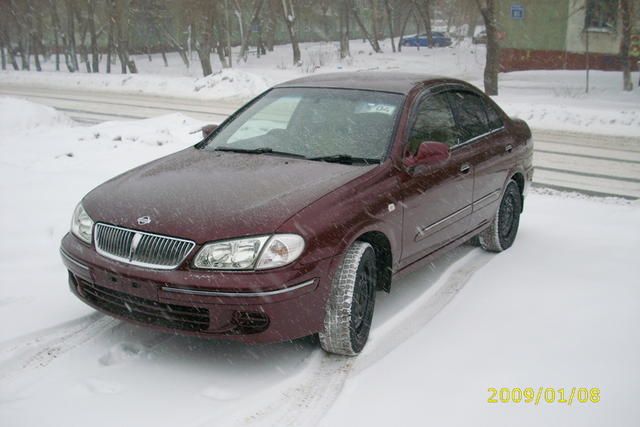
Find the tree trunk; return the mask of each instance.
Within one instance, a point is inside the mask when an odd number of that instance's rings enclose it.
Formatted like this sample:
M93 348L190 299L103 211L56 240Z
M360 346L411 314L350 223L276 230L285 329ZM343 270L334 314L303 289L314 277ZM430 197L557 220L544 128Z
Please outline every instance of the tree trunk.
M99 72L99 57L97 45L97 38L95 24L95 0L88 0L88 22L90 37L91 48L92 58L92 70L95 74Z
M231 24L229 16L228 0L225 0L225 7L224 11L225 15L225 33L226 45L224 53L225 53L226 61L224 67L232 68L232 45L231 28Z
M80 26L80 48L79 46L81 60L85 65L87 73L91 73L91 65L89 61L88 50L86 44L86 40L88 29L88 19L84 19L81 15L79 8L76 8L75 11L76 18Z
M633 91L633 84L631 78L631 59L629 53L630 53L631 35L632 27L631 23L632 13L632 6L631 4L632 0L621 0L619 4L620 4L622 19L622 40L620 50L623 72L623 91Z
M476 0L485 24L487 36L486 63L484 73L484 84L485 94L494 96L498 94L498 81L500 48L499 48L497 31L495 0Z
M270 0L269 3L268 22L266 38L266 46L268 51L273 52L275 43L275 36L278 19L277 18L278 0Z
M349 35L350 13L350 8L348 2L342 2L340 5L339 17L340 21L340 57L343 58L350 56Z
M378 28L378 24L379 18L378 13L377 0L369 0L371 11L371 26L372 30L371 32L374 39L379 44L379 39L380 39L379 35L380 33Z
M301 54L299 44L295 27L295 22L296 18L294 6L294 0L282 0L282 9L283 15L289 36L292 45L293 57L293 64L298 66L301 62Z
M78 71L79 67L78 63L77 54L75 35L74 5L72 0L67 0L65 1L67 16L67 27L68 47L68 51L72 72Z
M262 21L260 18L262 8L264 4L264 0L257 0L259 3L259 7L256 7L256 12L252 20L252 27L253 25L257 26L257 39L256 43L257 49L257 55L258 59L261 55L266 55L266 50L265 46L263 42L263 32Z
M409 6L407 9L405 16L402 22L398 43L398 52L401 52L402 48L403 40L406 28L413 11L413 7Z
M382 51L380 47L377 39L377 35L374 33L373 35L368 31L366 27L363 23L358 13L356 3L352 0L348 0L350 3L352 13L355 20L365 37L369 42L373 49L377 53L381 53Z
M417 10L423 22L425 27L425 31L427 36L428 48L433 48L433 41L431 23L431 17L429 7L430 2L427 0L424 3L425 7L423 11L418 2L414 1L414 6Z
M199 5L200 25L200 40L196 48L201 65L203 73L205 77L213 73L210 56L212 48L212 35L214 15L214 8L215 6L213 2L203 2Z
M12 66L15 71L20 70L18 65L14 54L13 47L11 40L11 34L9 28L10 22L16 22L9 19L11 12L10 8L8 4L0 2L0 21L2 21L2 25L0 25L0 39L2 39L2 45L6 47L6 54L8 57L8 61Z
M247 48L248 40L248 35L244 27L244 23L242 13L242 8L239 0L234 0L234 12L238 21L241 43L241 49L238 57L238 61L243 58L246 62L245 52Z
M55 0L50 0L49 2L51 10L51 16L52 22L54 41L55 57L56 71L60 71L60 46L59 39L60 27L58 14L56 5Z
M4 40L5 44L7 47L7 53L9 61L11 64L14 70L18 71L19 67L16 59L14 54L9 31L6 27L3 29L4 35Z
M42 70L41 63L40 63L38 46L36 34L32 34L32 41L31 43L33 47L34 62L35 62L36 71L41 72Z
M114 29L115 21L114 12L115 8L114 7L113 0L109 0L108 17L108 33L107 50L107 54L106 69L107 73L111 73L112 54L114 49Z
M30 38L28 25L23 21L24 17L24 11L18 10L19 5L17 4L15 0L10 1L10 11L11 15L10 19L15 23L16 34L17 38L17 49L20 54L21 62L21 70L30 70L29 49Z
M118 53L121 63L121 70L123 74L126 74L128 69L130 73L137 73L137 69L134 61L129 56L129 38L128 34L129 28L129 10L128 3L125 7L125 0L115 0L115 12L117 32L117 46Z
M44 57L45 53L43 47L42 41L40 39L42 31L42 21L40 17L39 9L34 8L31 1L26 1L28 25L29 42L32 47L32 49L36 71L42 71L40 60L40 54Z
M392 9L390 5L389 0L384 0L384 3L387 20L388 24L390 40L391 40L392 52L396 53L395 41L394 43L393 22L393 16Z

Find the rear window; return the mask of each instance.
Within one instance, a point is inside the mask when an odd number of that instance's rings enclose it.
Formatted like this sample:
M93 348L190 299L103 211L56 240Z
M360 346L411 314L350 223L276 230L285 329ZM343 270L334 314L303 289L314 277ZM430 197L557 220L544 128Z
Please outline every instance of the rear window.
M485 102L486 111L487 115L489 129L494 130L502 128L504 124L500 114L498 112L494 106L487 102Z
M464 141L468 140L489 132L489 124L483 100L477 95L470 92L457 91L453 91L448 94L454 109L458 126L461 129Z

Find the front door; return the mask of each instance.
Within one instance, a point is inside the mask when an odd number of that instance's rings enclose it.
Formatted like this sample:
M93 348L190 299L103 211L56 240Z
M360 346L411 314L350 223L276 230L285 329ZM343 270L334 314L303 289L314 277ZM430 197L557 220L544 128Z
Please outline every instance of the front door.
M473 154L468 147L458 145L461 135L456 123L445 91L423 96L418 102L410 126L407 154L415 154L420 144L426 141L436 141L450 145L451 157L443 163L435 166L418 166L405 172L401 179L401 195L404 212L403 227L403 249L401 261L401 268L425 256L461 236L469 230L473 188L473 172L470 160Z

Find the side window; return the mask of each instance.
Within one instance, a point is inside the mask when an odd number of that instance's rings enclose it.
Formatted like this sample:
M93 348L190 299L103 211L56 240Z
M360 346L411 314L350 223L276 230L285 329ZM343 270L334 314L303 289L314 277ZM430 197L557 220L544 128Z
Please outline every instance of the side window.
M483 100L478 95L468 92L458 91L450 92L450 100L455 111L458 125L463 135L463 141L465 141L483 134L487 133L489 129L488 121Z
M498 112L495 107L487 102L485 102L486 112L487 112L488 124L490 130L498 129L504 126L503 120Z
M409 136L409 149L410 153L415 154L420 144L425 141L433 141L445 143L451 147L458 143L458 133L453 115L444 93L428 97L422 100L418 107L416 117L411 129Z

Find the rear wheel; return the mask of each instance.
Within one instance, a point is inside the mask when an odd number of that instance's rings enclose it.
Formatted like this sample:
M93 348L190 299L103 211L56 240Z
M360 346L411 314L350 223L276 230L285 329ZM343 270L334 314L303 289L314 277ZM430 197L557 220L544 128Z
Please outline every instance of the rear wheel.
M357 241L347 249L341 264L338 268L333 279L331 292L327 303L323 330L319 335L322 348L329 353L351 356L357 355L363 348L368 338L375 304L376 279L377 275L374 249L369 243Z
M507 185L496 215L489 228L488 228L479 235L480 244L484 250L495 252L500 252L509 248L515 240L519 225L519 219L522 208L522 200L519 188L516 182L511 179Z

